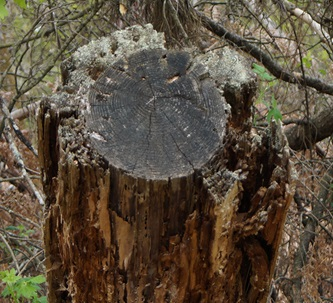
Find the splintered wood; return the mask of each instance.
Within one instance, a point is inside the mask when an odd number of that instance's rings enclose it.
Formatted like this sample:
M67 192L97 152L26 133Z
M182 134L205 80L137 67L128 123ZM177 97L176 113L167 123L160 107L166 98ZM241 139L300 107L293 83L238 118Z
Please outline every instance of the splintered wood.
M78 58L64 64L66 77L64 90L42 101L39 116L39 152L45 192L47 196L44 231L49 302L190 302L266 302L274 269L287 209L293 194L293 171L286 142L279 127L274 125L263 131L253 131L251 121L251 107L256 88L255 78L246 62L231 50L218 50L207 55L184 52L167 51L159 45L154 49L138 49L121 57L114 56L115 48L110 46L110 64L95 67L97 59L82 67ZM109 44L121 47L122 39ZM126 31L145 31L137 27Z

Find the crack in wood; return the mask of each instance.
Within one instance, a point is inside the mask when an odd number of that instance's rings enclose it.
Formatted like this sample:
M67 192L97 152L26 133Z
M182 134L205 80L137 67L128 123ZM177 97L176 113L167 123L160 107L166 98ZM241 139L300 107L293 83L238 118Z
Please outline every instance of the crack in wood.
M111 164L134 175L161 179L189 174L209 160L220 146L223 138L226 116L220 95L209 78L205 69L197 65L193 66L191 57L187 53L161 50L143 50L117 62L103 73L90 90L89 97L89 109L86 114L88 127L94 135L90 137L93 145Z

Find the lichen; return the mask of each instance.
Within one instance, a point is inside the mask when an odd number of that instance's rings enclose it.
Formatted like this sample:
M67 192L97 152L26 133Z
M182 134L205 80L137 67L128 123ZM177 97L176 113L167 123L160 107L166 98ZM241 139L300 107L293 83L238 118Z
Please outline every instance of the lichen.
M111 35L117 40L117 48L114 55L120 56L124 55L127 56L137 51L147 49L151 49L160 48L165 49L165 43L164 34L156 32L151 24L147 24L144 26L140 26L136 25L128 28L122 31L116 31Z
M245 83L249 83L254 77L254 75L249 67L248 62L235 51L227 47L226 47L221 50L208 52L209 53L202 54L196 57L195 61L199 62L207 67L212 78L216 79L218 83L216 83L222 87L226 85L235 89L236 90L242 87Z
M115 63L117 61L123 56L127 57L133 53L145 49L157 49L155 48L165 49L164 45L165 43L164 34L156 32L151 24L143 26L134 25L123 30L114 32L111 36L92 41L88 44L79 48L72 56L72 63L73 69L71 72L70 81L69 85L83 89L88 89L94 82L89 73L92 68L97 68L100 70L104 70Z

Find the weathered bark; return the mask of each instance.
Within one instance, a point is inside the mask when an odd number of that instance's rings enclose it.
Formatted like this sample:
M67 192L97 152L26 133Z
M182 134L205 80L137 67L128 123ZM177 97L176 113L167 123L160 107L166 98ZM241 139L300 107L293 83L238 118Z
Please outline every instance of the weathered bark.
M113 36L108 40L92 43L64 64L65 86L62 92L42 102L39 115L39 152L47 201L45 229L47 280L49 284L49 302L265 302L274 268L286 213L293 192L292 171L285 139L282 135L279 127L274 126L267 132L255 133L251 130L250 109L256 86L254 78L243 59L229 49L207 54L194 54L165 51L159 35L148 27L144 28L134 27ZM142 55L146 58L145 62L136 59ZM105 73L94 83L100 74L107 69ZM115 56L122 53L122 60Z

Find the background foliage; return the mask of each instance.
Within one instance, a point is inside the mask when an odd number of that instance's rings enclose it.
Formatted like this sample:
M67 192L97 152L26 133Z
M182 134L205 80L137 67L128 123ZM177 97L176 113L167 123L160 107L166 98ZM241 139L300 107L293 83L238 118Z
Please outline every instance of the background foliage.
M0 173L0 270L2 274L2 291L7 285L3 275L14 269L18 280L24 277L37 277L44 274L43 261L44 257L42 240L43 196L38 165L35 123L36 109L42 97L56 92L62 85L61 62L68 57L79 47L93 40L130 25L151 22L157 30L165 32L169 47L181 48L185 46L193 46L204 52L229 45L236 48L253 63L253 70L258 76L258 93L253 112L254 129L267 127L272 119L281 121L290 145L298 177L295 199L290 209L279 260L271 290L271 302L333 302L333 213L333 184L332 151L333 115L332 105L333 87L333 5L332 1L239 0L217 1L163 0L80 0L76 1L32 0L0 0ZM44 286L36 291L41 296L47 291Z

